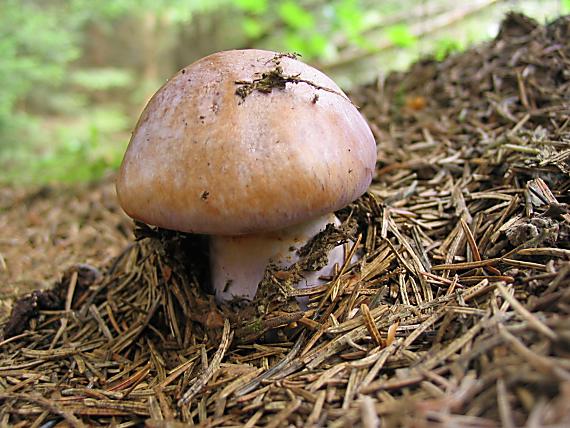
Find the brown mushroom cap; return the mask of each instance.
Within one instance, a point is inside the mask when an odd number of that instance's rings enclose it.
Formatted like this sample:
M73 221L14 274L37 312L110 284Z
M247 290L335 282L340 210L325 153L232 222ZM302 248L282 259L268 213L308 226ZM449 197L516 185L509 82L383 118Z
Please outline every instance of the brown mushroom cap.
M120 204L130 216L146 223L174 230L196 233L226 235L257 233L281 229L342 208L365 192L370 184L376 161L376 146L370 129L355 107L337 85L323 73L297 60L273 52L257 50L236 50L217 53L204 58L181 70L162 87L148 103L137 124L122 163L116 186ZM235 90L244 86L240 81L252 82L278 66L282 68L280 75L309 82L286 83L285 88L272 88L269 93L255 90L241 98Z

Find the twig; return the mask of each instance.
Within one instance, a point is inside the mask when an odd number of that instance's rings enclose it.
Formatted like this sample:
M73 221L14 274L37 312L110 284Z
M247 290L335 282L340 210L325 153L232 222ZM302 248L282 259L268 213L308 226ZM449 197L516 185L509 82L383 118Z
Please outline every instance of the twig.
M221 362L233 338L233 332L231 332L229 320L225 318L222 335L219 347L214 355L208 368L195 380L190 388L186 391L178 402L178 406L182 406L188 404L193 397L203 388L218 369Z

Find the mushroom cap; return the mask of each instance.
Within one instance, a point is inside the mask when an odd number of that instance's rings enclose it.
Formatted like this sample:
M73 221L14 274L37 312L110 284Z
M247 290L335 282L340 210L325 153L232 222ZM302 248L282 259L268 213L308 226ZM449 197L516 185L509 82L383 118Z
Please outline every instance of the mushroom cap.
M289 56L263 50L234 50L212 54L182 69L159 89L146 106L135 128L122 163L116 185L119 202L129 216L146 223L168 229L201 234L234 235L266 232L285 228L342 208L363 194L370 185L376 161L376 144L367 123L339 87L323 73ZM241 97L235 91L269 72L278 76L275 86L264 91L255 89ZM279 76L290 80L279 82Z

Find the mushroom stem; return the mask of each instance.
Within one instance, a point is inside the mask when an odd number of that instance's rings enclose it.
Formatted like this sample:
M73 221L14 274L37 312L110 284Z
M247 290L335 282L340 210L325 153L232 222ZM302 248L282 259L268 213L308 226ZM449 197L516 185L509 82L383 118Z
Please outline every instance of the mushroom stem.
M223 302L238 298L253 300L259 284L262 280L267 266L271 262L281 268L286 269L298 260L296 251L304 245L318 233L326 228L329 223L340 225L338 218L333 213L284 229L269 233L237 236L210 236L210 262L212 282L216 297L219 302ZM324 282L318 277L332 275L335 264L341 265L344 260L344 251L342 246L337 246L329 253L328 264L319 271L311 272L303 272L303 280L295 286L299 288L306 288L319 285Z

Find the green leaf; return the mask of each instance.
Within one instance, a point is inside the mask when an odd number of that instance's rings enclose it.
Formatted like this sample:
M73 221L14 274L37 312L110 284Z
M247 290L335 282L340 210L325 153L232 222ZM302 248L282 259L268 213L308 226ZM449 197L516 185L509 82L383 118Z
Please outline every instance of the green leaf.
M291 52L297 52L305 58L308 54L307 45L304 40L299 34L292 32L287 32L284 37L285 50Z
M312 14L304 9L293 1L288 0L280 4L279 9L279 15L286 25L294 29L309 29L314 28L315 24L314 18Z
M561 14L570 14L570 0L561 0Z
M363 29L364 19L364 13L360 8L357 0L344 0L335 6L335 13L340 25L344 32L351 37L359 35Z
M244 33L248 38L252 39L256 39L260 37L264 32L265 28L262 24L258 19L248 18L243 18L242 23L242 29Z
M315 34L309 38L308 42L309 52L309 57L318 57L322 56L325 52L327 48L328 44L328 40L323 35L319 34Z
M268 3L267 0L234 0L235 5L240 9L246 12L253 14L258 15L262 14L266 12L268 7Z
M451 53L460 51L464 49L463 45L458 40L451 38L444 38L437 40L435 49L434 56L438 61L440 61L447 57Z
M286 51L297 52L302 55L306 59L320 57L325 53L329 43L326 37L320 34L314 34L309 36L300 34L296 32L291 31L286 33L284 38Z
M349 39L353 44L364 50L369 51L373 51L375 47L374 43L365 37L361 35L356 35L354 36L350 36Z
M386 29L387 36L396 46L401 47L409 47L417 42L417 38L410 31L408 26L403 24L395 25Z

